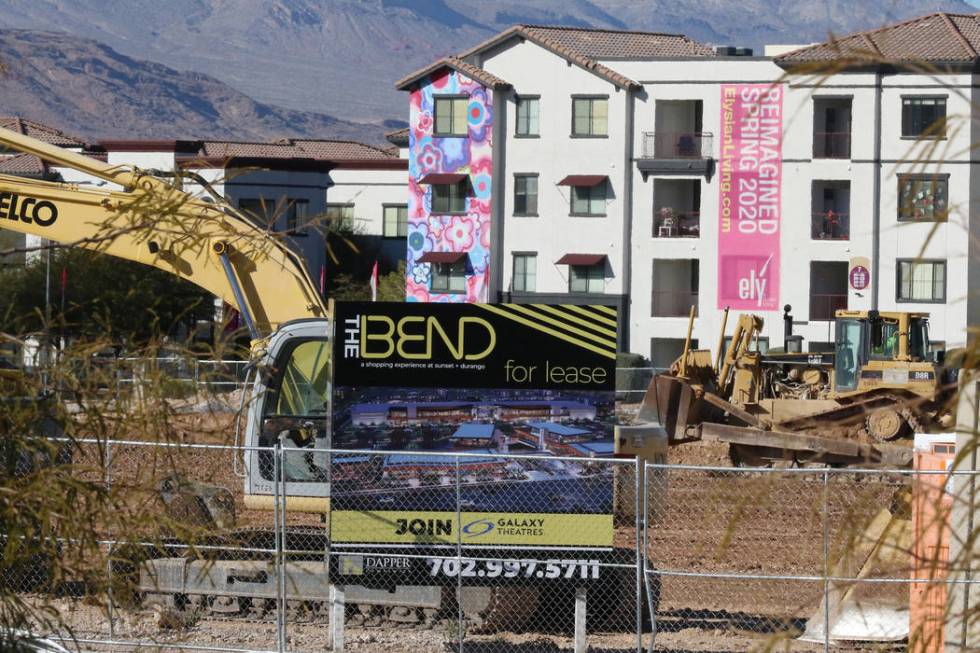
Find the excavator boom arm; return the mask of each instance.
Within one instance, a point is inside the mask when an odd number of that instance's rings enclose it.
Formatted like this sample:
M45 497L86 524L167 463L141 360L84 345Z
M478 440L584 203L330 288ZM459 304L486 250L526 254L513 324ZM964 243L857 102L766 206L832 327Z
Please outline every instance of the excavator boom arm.
M280 236L248 219L228 204L206 202L176 188L161 179L124 166L111 166L95 159L56 147L1 128L0 144L35 155L58 166L67 167L123 186L121 190L81 188L77 185L40 181L0 175L0 228L36 235L69 246L78 246L156 267L196 284L238 309L246 319L254 338L265 337L284 322L299 318L326 317L326 307L301 258L284 243Z

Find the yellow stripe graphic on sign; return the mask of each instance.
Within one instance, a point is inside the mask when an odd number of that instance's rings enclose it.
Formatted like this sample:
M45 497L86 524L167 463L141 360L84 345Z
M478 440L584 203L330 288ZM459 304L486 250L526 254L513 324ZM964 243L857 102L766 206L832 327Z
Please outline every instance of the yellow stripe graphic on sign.
M614 327L617 326L616 321L583 307L575 305L562 305L568 309L580 313L598 322L607 324Z
M596 546L613 546L613 514L506 513L502 512L464 512L460 514L462 528L456 520L456 513L448 511L364 511L342 510L331 514L331 533L333 541L348 543L383 544L457 544L457 539L464 545Z
M599 305L593 305L593 308L597 310L605 313L611 316L616 317L617 313L616 309L607 306Z
M518 315L513 314L501 309L497 306L486 304L472 304L481 308L548 334L565 341L614 360L616 359L615 348L611 351L599 347L570 336Z
M533 304L532 306L536 309L548 312L558 316L564 321L590 329L615 340L616 334L614 330L608 329L597 324L572 314L564 312L557 307L543 304Z
M553 318L547 315L542 312L536 311L525 305L509 305L507 309L523 313L528 316L548 323L568 331L575 335L592 341L604 346L615 349L616 346L615 339L609 340L595 334L580 330L574 326Z

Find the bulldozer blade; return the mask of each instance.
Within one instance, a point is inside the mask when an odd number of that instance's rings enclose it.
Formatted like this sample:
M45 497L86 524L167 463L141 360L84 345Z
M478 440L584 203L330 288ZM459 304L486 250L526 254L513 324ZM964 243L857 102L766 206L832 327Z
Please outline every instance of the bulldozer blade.
M803 641L823 643L827 638L831 643L841 641L893 642L906 639L910 632L908 588L903 583L868 583L854 582L862 579L900 577L908 576L911 561L912 521L893 514L887 509L882 509L871 521L860 536L845 551L829 572L832 577L854 579L830 582L825 602L823 596L819 606L807 622L806 629L799 639Z
M653 422L661 424L666 430L670 444L686 440L686 431L695 398L694 390L686 380L668 375L656 375L649 385L638 414L638 419L642 422Z

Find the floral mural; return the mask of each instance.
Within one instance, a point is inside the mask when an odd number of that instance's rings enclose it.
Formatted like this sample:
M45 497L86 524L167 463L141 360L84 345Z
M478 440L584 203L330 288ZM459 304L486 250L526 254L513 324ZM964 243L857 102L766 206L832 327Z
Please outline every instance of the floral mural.
M423 80L411 93L410 105L409 158L409 202L406 279L406 299L411 302L488 302L490 246L492 154L492 92L471 79L451 69L444 69ZM430 291L431 264L416 262L423 254L430 251L467 252L466 292L447 294ZM443 215L432 212L432 188L418 182L428 173L465 173L470 178L465 215ZM468 137L433 137L434 117L433 95L468 95L467 114Z

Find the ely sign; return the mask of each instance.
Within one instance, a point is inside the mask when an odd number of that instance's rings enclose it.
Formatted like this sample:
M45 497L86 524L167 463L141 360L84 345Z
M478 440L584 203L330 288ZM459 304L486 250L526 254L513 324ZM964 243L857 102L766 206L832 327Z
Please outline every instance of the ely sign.
M783 88L779 85L757 84L726 84L721 87L721 129L718 267L718 307L762 311L779 310L780 233L781 212Z

